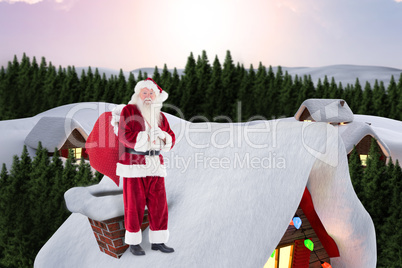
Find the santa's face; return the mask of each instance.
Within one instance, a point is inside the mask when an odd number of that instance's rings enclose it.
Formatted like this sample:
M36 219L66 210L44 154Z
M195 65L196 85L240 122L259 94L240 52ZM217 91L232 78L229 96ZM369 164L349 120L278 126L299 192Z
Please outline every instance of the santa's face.
M152 104L155 99L156 96L153 90L145 87L140 90L139 96L144 105L148 105Z

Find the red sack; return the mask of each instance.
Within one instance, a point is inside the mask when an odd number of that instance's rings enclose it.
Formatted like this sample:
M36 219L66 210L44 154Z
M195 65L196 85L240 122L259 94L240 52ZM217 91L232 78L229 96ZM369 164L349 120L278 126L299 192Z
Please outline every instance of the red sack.
M94 126L86 142L86 150L89 156L90 164L94 169L112 179L119 187L119 176L116 175L116 165L119 159L120 152L119 151L120 146L123 146L119 142L118 137L115 135L113 127L111 124L112 112L105 112L99 117Z

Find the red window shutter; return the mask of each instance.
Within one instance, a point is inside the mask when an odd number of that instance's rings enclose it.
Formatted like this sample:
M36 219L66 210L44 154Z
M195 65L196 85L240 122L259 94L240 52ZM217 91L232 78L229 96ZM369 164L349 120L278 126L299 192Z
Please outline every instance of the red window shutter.
M307 248L306 248L304 244L304 240L296 240L295 242L293 259L293 263L292 267L295 268L308 268L309 266L310 257L311 251Z
M69 150L67 149L64 149L60 150L60 156L63 157L68 158L69 152Z
M81 153L84 159L89 159L89 157L86 151L86 148L82 148L82 153Z

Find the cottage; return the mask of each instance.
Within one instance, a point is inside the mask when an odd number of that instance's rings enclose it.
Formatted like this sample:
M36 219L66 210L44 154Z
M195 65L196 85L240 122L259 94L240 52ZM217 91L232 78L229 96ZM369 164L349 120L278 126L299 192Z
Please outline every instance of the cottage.
M379 137L372 127L370 122L363 122L355 121L355 116L345 101L341 99L307 99L300 106L294 117L297 121L308 122L326 122L335 126L338 130L345 145L348 156L348 158L355 145L363 166L365 166L370 146L373 139L374 139L379 149L381 156L381 160L386 161L391 155L390 150L383 140Z
M67 158L70 150L72 151L76 159L80 159L82 155L86 159L88 159L85 148L85 143L88 136L80 124L74 119L67 120L65 117L48 117L46 116L41 118L29 133L25 139L24 143L28 146L34 149L37 149L38 143L41 142L43 147L47 149L50 156L53 155L56 148L61 156Z

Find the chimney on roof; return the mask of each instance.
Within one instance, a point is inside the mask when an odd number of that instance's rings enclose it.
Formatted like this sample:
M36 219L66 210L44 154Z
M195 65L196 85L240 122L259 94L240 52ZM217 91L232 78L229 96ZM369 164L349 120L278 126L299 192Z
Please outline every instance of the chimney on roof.
M345 101L343 100L341 100L340 103L341 106L343 107L345 103Z

